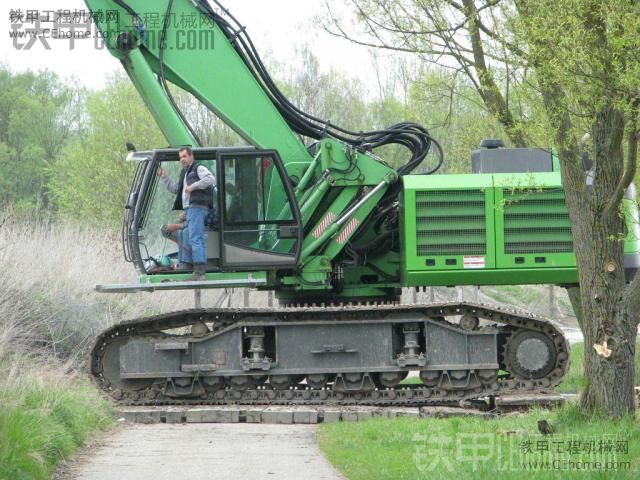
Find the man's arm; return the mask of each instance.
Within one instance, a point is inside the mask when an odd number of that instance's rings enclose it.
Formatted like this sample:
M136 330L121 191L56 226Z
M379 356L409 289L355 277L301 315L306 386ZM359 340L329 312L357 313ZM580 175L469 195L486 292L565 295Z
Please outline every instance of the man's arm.
M165 174L166 175L161 175L161 180L165 183L166 187L171 193L176 194L178 193L180 189L179 188L178 183L173 181L170 177Z
M215 178L211 172L205 167L200 165L197 169L197 173L200 180L190 185L187 189L190 192L194 190L201 190L205 189L210 186L215 186Z

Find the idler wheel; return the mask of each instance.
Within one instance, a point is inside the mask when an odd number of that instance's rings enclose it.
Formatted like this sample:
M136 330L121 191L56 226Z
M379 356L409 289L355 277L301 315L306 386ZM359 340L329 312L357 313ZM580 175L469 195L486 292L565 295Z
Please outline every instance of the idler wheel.
M554 368L557 360L557 352L552 339L543 333L531 331L523 331L516 334L507 341L505 355L506 365L508 369L514 376L526 379L536 379L544 377L550 373Z

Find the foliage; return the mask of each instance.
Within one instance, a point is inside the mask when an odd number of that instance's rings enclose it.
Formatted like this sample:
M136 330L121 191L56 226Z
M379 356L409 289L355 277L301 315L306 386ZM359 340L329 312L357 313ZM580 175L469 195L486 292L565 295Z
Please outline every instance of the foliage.
M126 162L126 143L131 142L140 150L156 148L166 143L135 89L124 75L117 75L110 80L104 90L89 93L85 101L86 119L82 135L65 146L60 157L50 171L50 186L59 214L63 217L82 219L89 223L116 227L120 222L135 165Z
M50 211L59 218L80 219L84 222L116 230L119 226L134 166L126 162L126 143L131 142L140 150L164 146L166 142L135 89L124 74L113 75L102 90L86 91L70 80L63 80L48 72L15 74L3 68L0 77L9 87L0 94L0 205L8 204L23 213L36 207ZM471 87L456 83L459 94L452 100L437 93L453 79L451 75L422 63L398 58L391 71L381 63L373 73L377 80L378 90L372 95L361 80L334 69L323 69L309 46L302 46L289 66L270 63L282 89L294 103L310 113L355 130L381 129L399 121L412 120L426 125L445 148L448 159L440 173L469 171L470 150L477 146L481 138L503 136L502 127L479 106ZM205 145L240 145L246 142L191 95L177 87L172 87L176 100ZM406 160L407 153L402 147L390 146L376 151L385 161L397 166ZM16 162L25 167L16 170Z
M291 102L305 112L322 119L338 122L340 126L354 131L367 129L371 127L371 117L369 109L365 102L366 91L361 80L349 77L344 73L331 68L325 71L321 68L320 61L314 54L310 46L304 45L296 50L295 61L286 67L276 65L276 74L280 79L280 87Z
M246 143L233 129L228 126L213 112L188 92L175 86L171 90L177 104L193 128L203 145L208 146L234 146L245 145Z
M62 148L74 136L81 118L80 98L83 93L82 89L72 81L64 82L51 72L13 74L6 68L0 67L0 151L0 204L14 204L21 212L35 208L47 208L51 206L50 192L48 188L49 170L60 156Z
M432 85L434 94L449 101L452 109L457 97L466 97L466 101L475 102L503 127L503 131L514 146L524 146L532 141L527 126L531 119L528 114L532 107L527 107L526 89L521 89L529 80L529 73L522 58L522 49L514 37L513 26L513 8L509 2L492 2L477 4L472 0L457 2L445 0L426 0L419 2L407 0L352 0L349 4L351 8L344 6L344 2L327 2L327 13L321 21L327 32L355 43L383 50L415 55L431 66L430 70L443 73L448 78L446 82Z
M477 95L467 83L448 72L423 69L418 77L411 85L409 95L410 108L416 111L415 116L420 118L435 138L440 142L446 155L446 161L441 173L471 173L470 155L472 150L479 148L480 141L485 138L506 138L503 126L487 112L484 106L477 101ZM449 93L443 94L448 89Z

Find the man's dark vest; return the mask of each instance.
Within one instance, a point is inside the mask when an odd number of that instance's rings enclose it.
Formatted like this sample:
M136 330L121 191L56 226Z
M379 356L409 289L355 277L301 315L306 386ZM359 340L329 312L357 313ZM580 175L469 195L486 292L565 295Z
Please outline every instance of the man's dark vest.
M196 170L200 166L198 162L194 161L189 167L182 169L178 185L178 190L174 204L174 210L183 210L182 198L182 194L185 177L186 174L186 179L187 187L200 180ZM213 200L214 190L213 186L206 187L208 188L195 190L190 193L189 202L190 206L198 206L210 208L213 208Z

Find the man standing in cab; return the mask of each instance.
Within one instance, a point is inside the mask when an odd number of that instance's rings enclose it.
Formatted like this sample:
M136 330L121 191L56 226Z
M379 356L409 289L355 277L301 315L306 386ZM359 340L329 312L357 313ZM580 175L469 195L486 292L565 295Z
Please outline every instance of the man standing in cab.
M186 226L188 230L188 240L191 250L191 257L193 264L193 274L192 279L198 281L206 280L207 248L205 229L205 222L213 203L215 183L215 177L207 168L195 161L192 149L188 147L182 147L179 152L179 157L182 169L179 181L175 182L166 175L163 168L159 169L158 174L162 179L170 192L176 194L174 205L174 210L184 210L186 214Z

